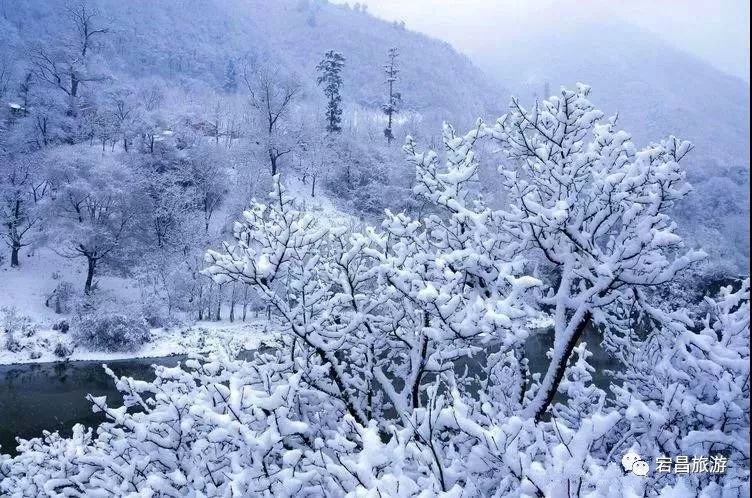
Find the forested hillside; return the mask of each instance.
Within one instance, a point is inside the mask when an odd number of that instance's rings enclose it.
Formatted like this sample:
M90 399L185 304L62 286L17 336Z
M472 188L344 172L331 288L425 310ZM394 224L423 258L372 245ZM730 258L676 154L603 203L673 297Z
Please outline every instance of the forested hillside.
M194 317L216 316L225 300L237 300L233 290L216 288L201 274L203 249L229 235L231 223L254 196L266 196L272 174L280 173L311 199L321 192L356 218L380 213L390 198L407 207L414 173L405 166L400 146L407 134L435 138L444 118L467 124L500 104L499 93L469 61L445 43L408 31L402 25L377 20L360 7L335 6L321 1L225 1L125 2L98 0L85 3L35 1L0 4L0 143L3 165L3 218L5 249L0 255L4 267L34 266L33 275L8 274L14 287L30 279L36 282L32 310L55 294L89 294L98 283L107 288L108 277L123 277L137 283L128 295L140 294L138 301L151 302L157 314L185 312ZM338 76L339 134L327 138L325 111L327 100L317 67L329 49L342 55L344 62ZM390 100L385 68L391 49L395 49L392 112L388 117L383 108Z
M498 110L504 105L498 102L499 91L468 60L445 43L407 30L403 25L381 21L368 14L366 9L337 6L318 0L286 0L270 2L259 0L149 2L145 1L121 2L100 0L91 4L105 13L98 22L109 27L108 36L96 39L97 51L90 66L111 81L129 83L140 80L156 80L170 87L196 91L234 89L232 83L227 81L228 69L232 67L239 73L244 65L252 66L266 61L299 77L306 90L315 92L315 67L326 50L337 49L349 59L342 76L347 81L342 93L347 102L378 110L383 101L384 83L382 68L389 47L400 48L402 90L405 109L436 116L473 119L493 106ZM36 44L61 42L68 28L60 11L64 2L31 1L13 5L5 1L2 14L5 59L13 60Z

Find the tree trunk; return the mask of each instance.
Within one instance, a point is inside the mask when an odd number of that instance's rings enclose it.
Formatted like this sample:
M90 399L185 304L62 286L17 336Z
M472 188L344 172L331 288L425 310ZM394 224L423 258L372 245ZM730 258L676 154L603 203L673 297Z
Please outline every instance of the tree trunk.
M428 339L424 334L421 338L421 346L418 370L414 379L411 391L411 397L412 407L415 409L420 408L421 404L420 395L420 387L424 373L427 354ZM424 326L429 328L430 324L428 316L425 312L424 315Z
M274 177L277 173L277 157L274 152L270 149L269 153L271 168L271 173Z
M77 97L79 85L79 81L74 72L70 78L70 87L69 104L68 115L75 117L78 115L77 101Z
M216 321L220 321L221 319L221 310L222 296L222 292L223 284L219 284L218 287L218 295L216 313Z
M198 309L197 318L199 321L203 320L203 291L202 293L203 286L199 284L199 291L198 295L197 302Z
M96 264L97 260L93 257L87 256L87 276L84 291L87 296L91 293L92 284L95 273Z
M591 322L592 316L590 312L586 312L567 341L562 352L558 356L555 352L547 372L543 380L543 385L532 401L530 406L532 413L527 414L533 416L536 422L540 420L552 402L565 373L570 358L574 348ZM553 379L545 385L548 378Z
M391 144L392 138L393 140L392 127L392 112L388 112L388 125L387 129L388 131L387 136L387 140L388 144Z
M11 267L18 267L20 266L19 259L19 255L20 245L15 242L13 242L11 246Z
M229 319L231 323L233 323L235 318L236 293L235 282L232 283L231 291L230 310Z
M242 314L242 321L246 323L247 312L247 308L248 302L247 298L248 286L244 285L243 303Z
M209 286L206 297L206 320L210 321L212 317L212 294L214 286L213 280L209 280Z
M75 99L77 97L77 93L79 84L79 80L77 78L75 74L71 74L71 87L70 96Z

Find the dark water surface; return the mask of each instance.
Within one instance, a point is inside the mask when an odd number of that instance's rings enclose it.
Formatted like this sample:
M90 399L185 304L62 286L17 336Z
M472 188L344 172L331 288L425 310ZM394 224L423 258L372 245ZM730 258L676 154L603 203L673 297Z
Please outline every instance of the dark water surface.
M16 437L27 439L41 436L43 430L58 431L63 435L70 436L72 428L78 422L90 427L97 425L104 420L103 414L91 412L91 405L86 399L87 394L98 396L106 395L111 405L118 406L123 401L113 381L105 372L101 364L106 363L119 377L124 375L144 380L154 380L153 365L175 366L187 356L169 357L102 361L82 361L5 365L0 365L0 453L16 454ZM590 330L587 334L588 349L594 354L588 361L595 369L593 376L595 385L606 390L611 378L606 371L615 367L615 362L599 347L600 339L598 332ZM544 372L550 362L545 355L552 343L552 333L538 333L527 339L526 350L532 372ZM479 367L472 359L459 367L467 367L472 371ZM250 351L241 356L254 354Z
M90 402L85 399L88 393L97 396L108 395L108 401L117 407L122 399L112 379L107 375L102 367L104 362L119 376L125 375L144 380L154 380L153 365L175 366L184 356L169 357L102 361L78 361L8 365L0 365L0 453L15 454L16 437L27 439L41 436L43 430L59 430L61 434L70 436L73 425L81 423L87 426L96 426L105 419L102 413L92 413Z

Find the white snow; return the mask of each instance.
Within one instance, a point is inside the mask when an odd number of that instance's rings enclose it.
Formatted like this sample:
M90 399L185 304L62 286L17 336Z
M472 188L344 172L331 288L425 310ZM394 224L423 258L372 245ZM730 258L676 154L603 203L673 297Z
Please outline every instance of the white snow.
M64 333L52 330L53 325L63 320L71 322L71 316L64 314L56 314L52 308L45 306L45 300L59 282L66 281L71 282L77 290L82 287L85 276L85 261L65 259L47 248L40 248L32 254L21 252L21 267L12 269L7 263L0 267L0 310L14 308L18 315L30 317L38 330L30 338L18 333L13 336L23 346L19 352L7 351L4 340L0 340L0 364L45 362L67 360L109 360L139 357L157 357L194 352L211 352L227 347L253 349L263 340L273 336L267 323L259 319L244 323L223 321L217 322L198 322L192 325L167 330L159 328L151 330L152 340L137 351L112 353L86 350L80 347L74 347L71 331ZM136 282L126 278L103 275L98 278L100 292L107 292L124 305L138 302L140 291ZM68 358L59 358L53 353L57 344L63 344L73 351Z
M276 337L272 327L264 320L256 320L251 322L242 323L216 322L199 322L189 327L167 330L159 328L151 330L152 340L136 351L110 353L98 351L90 351L77 346L68 358L60 358L54 355L54 348L59 342L73 348L71 332L65 334L48 329L37 331L32 338L18 338L25 347L16 353L0 348L0 364L39 363L65 360L69 361L92 360L103 361L133 358L152 358L193 353L212 353L222 351L237 351L255 349L262 343ZM35 352L41 356L32 357L32 352Z
M70 282L78 292L83 289L86 273L86 262L82 259L66 259L48 248L35 249L32 254L24 250L21 251L20 268L11 268L7 260L0 268L0 310L4 307L15 307L20 314L32 317L43 328L50 328L55 322L67 317L55 314L53 309L45 306L45 300L60 282L65 281ZM139 290L135 283L128 279L103 274L95 279L99 284L99 289L110 293L121 302L132 302L139 298ZM2 249L6 248L3 244Z

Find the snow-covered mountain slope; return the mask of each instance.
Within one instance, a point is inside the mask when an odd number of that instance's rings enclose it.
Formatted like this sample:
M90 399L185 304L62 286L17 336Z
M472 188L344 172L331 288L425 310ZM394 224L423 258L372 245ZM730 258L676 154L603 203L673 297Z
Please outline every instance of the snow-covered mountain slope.
M111 36L103 37L97 68L112 81L128 84L141 79L171 90L181 89L179 106L210 107L199 95L223 89L228 65L260 64L267 60L297 74L305 90L304 105L313 110L322 105L320 91L315 82L315 67L327 49L338 49L346 58L343 93L348 120L379 118L385 90L383 67L389 47L400 47L399 89L403 98L403 119L414 112L423 130L437 130L444 119L464 129L478 116L495 117L504 111L510 94L518 95L525 106L535 98L581 81L594 86L592 100L607 113L619 113L620 124L632 133L638 147L672 133L697 145L686 163L695 192L675 211L682 230L695 244L706 248L726 271L739 272L746 266L749 256L749 106L748 85L671 46L643 30L620 23L559 23L555 29L525 32L517 40L502 32L474 60L490 77L486 77L471 61L446 43L406 30L402 25L379 20L362 10L318 0L174 0L170 2L91 0L108 21ZM63 1L28 0L0 11L0 44L7 53L4 59L23 61L29 46L48 37L55 39L66 26L58 20ZM23 63L13 70L22 74Z
M401 25L380 20L361 10L316 0L179 0L160 2L141 0L93 0L88 3L97 8L110 22L112 36L106 37L101 55L107 73L117 79L149 78L166 80L174 84L192 87L222 88L228 63L232 61L240 72L243 65L269 61L299 75L302 83L318 98L320 90L316 88L315 67L327 50L334 49L346 56L343 96L345 101L376 109L380 108L385 92L383 68L389 48L398 47L400 54L399 90L403 98L404 108L433 116L472 119L496 103L494 86L469 60L446 43L408 30ZM64 23L57 23L64 1L28 0L6 10L0 20L2 39L21 53L28 44L64 29Z
M631 132L637 145L642 146L671 134L693 142L696 147L686 161L689 179L696 190L675 210L683 232L689 232L697 243L709 250L716 260L742 271L747 266L749 255L749 86L740 79L725 74L702 61L669 45L647 31L615 21L610 23L559 23L554 30L525 32L524 39L512 40L507 38L497 44L515 49L485 51L476 57L476 62L520 98L523 105L530 105L535 97L556 93L560 85L572 86L579 81L593 86L592 100L608 113L618 113L620 125Z

